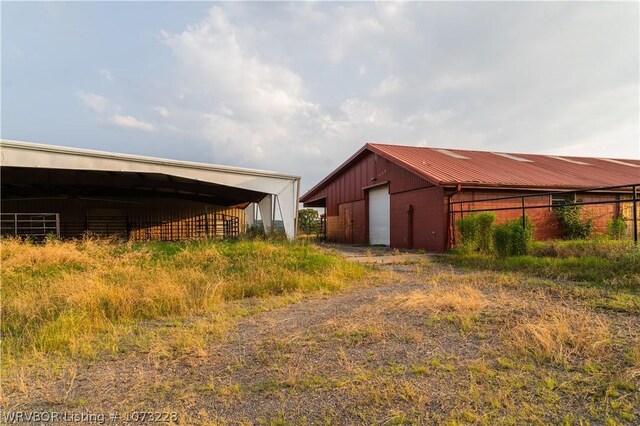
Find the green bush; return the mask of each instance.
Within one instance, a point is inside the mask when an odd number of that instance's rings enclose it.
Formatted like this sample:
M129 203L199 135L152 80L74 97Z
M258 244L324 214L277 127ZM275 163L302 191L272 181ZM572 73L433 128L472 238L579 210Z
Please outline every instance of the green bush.
M524 228L520 219L510 221L496 226L493 232L493 244L495 251L500 257L515 256L523 255L528 253L533 243L534 225L528 216L526 216Z
M554 213L559 220L563 228L563 237L566 239L584 239L588 238L593 234L595 227L591 218L583 219L581 213L582 207L578 205L567 205L565 206L559 206L554 208Z
M491 253L492 249L493 230L493 226L496 219L496 215L488 212L484 212L480 214L471 214L461 218L455 222L461 238L461 248L465 251L479 251L485 253Z
M478 237L478 215L474 214L470 214L470 215L459 218L456 223L457 228L460 235L460 246L465 249L471 251L475 251L478 246L477 235Z
M607 226L607 234L611 239L618 240L623 239L625 236L627 228L627 224L625 219L622 215L612 219L608 221Z
M477 216L477 246L479 251L485 253L492 253L494 223L496 220L496 216L494 213L484 212Z
M247 227L247 231L245 235L246 240L247 239L259 239L263 240L267 238L264 228L261 224L254 224L252 225Z
M511 226L507 223L496 226L493 232L493 238L494 248L497 255L501 257L506 257L510 255L512 251Z

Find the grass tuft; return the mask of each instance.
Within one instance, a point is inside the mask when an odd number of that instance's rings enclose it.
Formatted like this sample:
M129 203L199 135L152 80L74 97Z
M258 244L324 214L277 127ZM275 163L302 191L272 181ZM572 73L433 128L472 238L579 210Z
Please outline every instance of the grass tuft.
M566 363L576 356L593 358L604 355L611 340L608 322L604 317L593 312L573 309L561 306L545 308L537 315L532 317L522 316L512 328L510 342L516 350L523 354L528 355L539 361L551 361L555 363Z
M407 310L416 312L433 313L444 313L448 312L465 313L476 312L488 305L488 300L482 292L470 285L450 286L435 285L427 291L415 291L405 295L396 296L388 302L390 307L402 310Z

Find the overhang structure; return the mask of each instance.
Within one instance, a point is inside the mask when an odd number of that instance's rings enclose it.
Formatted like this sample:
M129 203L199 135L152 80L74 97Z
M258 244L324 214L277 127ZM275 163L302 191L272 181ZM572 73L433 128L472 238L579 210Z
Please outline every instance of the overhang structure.
M265 231L270 232L276 221L276 216L281 218L284 231L289 239L295 238L300 177L267 171L140 156L6 140L0 140L0 158L3 204L16 200L30 200L55 197L104 199L109 198L187 200L205 205L228 206L248 209L247 225L253 224L256 206L260 213Z

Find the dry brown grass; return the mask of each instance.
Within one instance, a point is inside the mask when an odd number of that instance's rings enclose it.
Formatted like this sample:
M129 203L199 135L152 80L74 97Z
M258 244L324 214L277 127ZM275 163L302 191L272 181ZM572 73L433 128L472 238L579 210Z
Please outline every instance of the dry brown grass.
M105 349L117 352L123 336L138 322L156 319L179 318L196 315L217 316L226 302L252 296L258 297L277 296L302 292L335 290L364 275L364 268L323 252L316 247L303 244L274 243L261 241L207 242L184 244L126 244L100 240L68 241L50 241L45 244L32 244L10 239L1 241L3 300L2 313L3 353L5 361L17 360L29 354L48 353L76 356L93 356ZM195 352L202 345L200 335L211 334L208 330L195 336L179 335L173 347L188 346L192 340ZM193 332L197 327L187 327Z
M52 240L43 245L26 244L19 240L15 239L3 239L1 246L1 256L3 270L12 271L17 269L59 267L64 266L95 265L94 259L97 254L105 248L103 243L93 240L87 240L83 245L84 250L80 250L79 246L58 241Z
M625 372L624 376L628 381L637 383L638 388L640 388L640 338L633 344L632 344L628 350L628 358L630 366Z
M462 332L468 331L476 321L481 313L491 306L491 302L483 291L469 284L457 282L455 275L444 274L437 277L422 289L391 296L381 297L375 307L379 315L392 314L396 316L413 315L428 317L432 320L438 320L443 319L456 324ZM404 330L403 334L410 336L415 336L416 333ZM416 336L410 339L416 340Z
M601 315L581 309L573 309L565 306L551 305L538 305L538 312L533 315L520 317L513 326L509 334L512 347L522 354L529 355L538 360L546 361L548 360L559 363L567 362L574 357L599 357L605 354L612 337L610 331L608 321Z
M386 301L387 308L393 310L406 310L426 314L451 312L462 313L478 312L489 305L487 297L479 290L469 285L450 286L438 285L430 287L427 291L421 290L416 291L403 295L396 296Z

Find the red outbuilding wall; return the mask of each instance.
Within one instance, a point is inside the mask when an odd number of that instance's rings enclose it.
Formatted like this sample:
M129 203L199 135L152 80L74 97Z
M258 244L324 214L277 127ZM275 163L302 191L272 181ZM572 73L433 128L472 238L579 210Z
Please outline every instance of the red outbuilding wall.
M369 212L368 191L374 187L388 184L390 216L388 241L385 216L379 224L376 241L389 242L392 247L421 249L440 252L446 250L455 235L455 222L460 216L459 209L485 209L496 213L498 223L522 217L522 197L505 200L481 201L492 198L537 194L525 198L526 213L536 225L536 240L561 238L563 230L551 206L552 196L539 193L576 188L601 188L597 191L577 193L577 201L603 203L582 206L583 217L592 219L597 234L605 233L608 220L623 214L630 230L633 226L630 202L619 206L614 200L631 197L630 185L637 181L640 164L637 160L619 160L577 157L562 157L429 148L376 144L367 144L300 199L309 207L326 207L326 230L328 240L342 243L365 244L369 241L368 228ZM449 197L454 201L465 200L465 205L454 204L454 215L449 212ZM377 190L376 207L381 199L386 206L386 197Z
M367 189L373 186L388 183L389 187L391 207L391 245L395 247L409 247L409 242L413 241L413 248L443 251L446 240L444 229L444 213L441 188L434 186L422 178L391 162L371 152L365 152L363 156L346 169L329 184L314 194L313 200L325 198L327 233L327 239L334 242L360 244L368 244L368 217ZM409 235L409 219L407 214L397 216L397 211L406 208L408 204L412 206L413 223L411 237Z
M393 194L391 196L391 247L421 249L440 252L445 250L447 237L445 219L445 213L443 201L443 191L441 187L435 186Z

